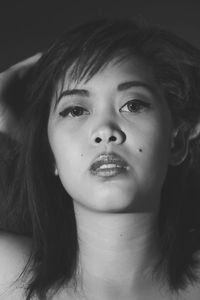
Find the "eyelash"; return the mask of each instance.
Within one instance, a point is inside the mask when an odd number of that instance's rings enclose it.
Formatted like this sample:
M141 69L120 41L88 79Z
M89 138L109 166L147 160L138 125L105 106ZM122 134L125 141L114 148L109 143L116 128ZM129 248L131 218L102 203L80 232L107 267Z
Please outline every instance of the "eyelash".
M71 113L71 117L79 117L80 115L77 115L74 114L75 110L79 109L80 112L80 109L83 113L83 111L87 112L87 110L80 106L69 106L71 107L66 108L58 114L63 118L69 116ZM90 112L86 113L86 115L90 114L88 113ZM74 109L74 113L73 111ZM81 117L82 115L81 113Z
M133 99L135 100L131 100L127 102L124 106L121 107L119 111L122 112L126 112L139 113L143 111L148 108L150 108L151 104L138 99ZM127 106L128 108L129 106L129 110L124 111L123 108ZM134 109L131 110L130 107L130 105L134 105L135 106Z
M121 107L119 111L122 112L126 112L139 113L143 111L151 106L151 104L143 101L141 100L135 99L127 102L126 104ZM67 108L66 108L58 114L63 118L69 116L75 118L73 117L78 117L84 115L89 115L89 112L84 108L80 106L71 106ZM127 110L123 110L124 107L127 107L125 106L129 107L129 109ZM130 108L130 105L134 105L135 107ZM76 112L78 112L79 113L77 115ZM78 111L77 110L78 108ZM84 112L86 113L83 113Z

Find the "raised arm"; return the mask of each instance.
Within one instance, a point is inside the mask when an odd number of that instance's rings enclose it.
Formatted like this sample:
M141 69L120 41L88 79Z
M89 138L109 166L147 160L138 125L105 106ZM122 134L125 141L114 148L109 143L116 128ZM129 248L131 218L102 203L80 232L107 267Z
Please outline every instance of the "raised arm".
M25 95L27 86L31 72L35 64L42 55L39 53L35 55L12 66L8 69L1 73L0 74L0 131L9 134L12 138L17 139L18 135L17 128L18 130L18 123L23 115L25 104Z

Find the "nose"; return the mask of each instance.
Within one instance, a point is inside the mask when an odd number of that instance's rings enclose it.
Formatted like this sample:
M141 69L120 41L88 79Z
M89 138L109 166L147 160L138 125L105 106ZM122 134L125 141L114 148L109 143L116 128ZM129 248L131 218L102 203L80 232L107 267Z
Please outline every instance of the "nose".
M118 127L111 124L106 124L99 126L93 133L91 139L93 145L106 144L111 144L109 143L117 144L121 144L125 142L126 136L124 132L119 128Z

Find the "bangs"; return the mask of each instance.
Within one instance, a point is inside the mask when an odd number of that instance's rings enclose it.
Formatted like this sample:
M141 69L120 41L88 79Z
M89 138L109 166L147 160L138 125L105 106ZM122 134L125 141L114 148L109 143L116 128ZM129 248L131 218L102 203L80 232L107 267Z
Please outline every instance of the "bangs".
M76 44L76 49L74 49L77 54L75 59L73 62L73 66L69 74L69 78L74 81L77 82L84 80L88 81L98 72L106 66L107 64L115 59L120 60L132 54L132 56L136 45L137 36L139 31L136 25L134 29L132 25L130 29L130 21L122 22L119 21L116 25L111 22L101 22L101 26L94 26L91 28L89 23L84 36ZM140 34L141 36L141 29Z
M70 82L80 83L82 80L85 83L90 80L93 76L99 72L103 71L103 70L109 63L117 64L129 57L133 55L133 51L131 54L129 49L119 50L113 49L107 49L103 51L98 50L98 51L92 53L92 55L88 55L88 51L85 56L84 54L80 56L74 61L69 70L67 73L67 77Z
M84 31L81 36L78 33L78 28L74 31L69 32L61 38L61 44L65 46L65 53L61 53L62 61L62 67L61 67L62 73L60 77L62 85L63 86L67 74L67 84L85 82L89 81L92 77L107 66L109 62L118 63L122 60L140 53L138 50L138 43L143 35L143 31L136 26L130 26L130 21L114 23L110 22L99 22L98 26L90 26L90 24L84 27Z
M115 65L129 58L134 56L134 51L130 51L130 49L111 49L109 48L104 51L99 50L97 51L91 51L91 55L87 50L86 53L81 53L81 55L73 61L72 60L71 65L67 65L64 72L63 71L59 81L61 85L59 90L60 90L59 94L63 91L64 87L70 88L71 85L76 85L82 82L86 83L95 75L99 72L103 71L107 66L107 65L111 63ZM57 93L57 99L59 96Z

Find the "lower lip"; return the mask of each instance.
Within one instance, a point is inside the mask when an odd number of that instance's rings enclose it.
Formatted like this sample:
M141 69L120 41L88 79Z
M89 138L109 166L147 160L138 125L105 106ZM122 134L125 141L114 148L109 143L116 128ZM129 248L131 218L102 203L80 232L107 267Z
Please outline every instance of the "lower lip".
M112 168L106 168L102 169L98 168L97 170L93 171L91 171L92 175L93 175L104 178L109 178L124 174L126 174L128 170L126 169L128 168L122 167L114 167Z

